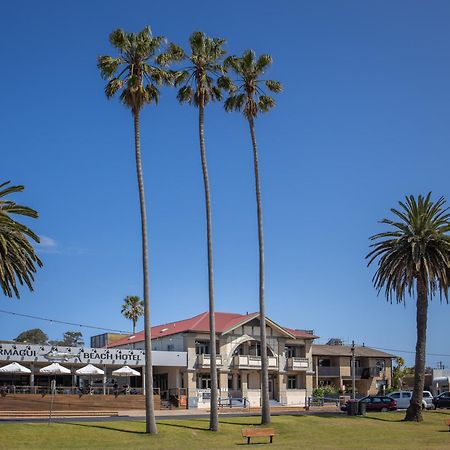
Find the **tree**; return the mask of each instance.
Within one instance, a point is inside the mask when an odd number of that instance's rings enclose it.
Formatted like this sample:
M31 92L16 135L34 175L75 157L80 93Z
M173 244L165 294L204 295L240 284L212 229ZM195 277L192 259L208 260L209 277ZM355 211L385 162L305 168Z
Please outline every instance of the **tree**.
M40 328L33 329L27 330L19 334L15 339L16 342L31 344L43 345L47 344L48 338L47 334L45 334Z
M132 321L133 325L133 335L136 331L136 324L138 320L144 313L144 302L137 296L127 296L124 300L124 302L122 306L121 313L124 317Z
M108 80L105 90L106 98L112 98L120 91L120 101L131 110L134 122L135 157L140 207L142 247L143 275L144 310L145 350L146 355L145 370L146 408L146 433L157 433L154 411L153 392L153 379L151 345L150 309L149 286L147 221L142 163L140 143L140 112L146 104L153 103L157 104L159 99L159 91L158 87L171 82L171 74L162 67L167 63L167 55L158 54L164 40L162 36L154 37L149 27L145 27L141 33L127 33L121 29L117 29L110 34L109 39L110 43L118 52L119 56L98 56L98 65L102 78Z
M403 380L405 376L411 375L414 373L414 369L405 367L405 362L403 358L401 357L396 357L396 360L397 364L393 371L393 379L392 383L394 387L398 389L402 389L403 387Z
M84 346L84 341L82 337L82 332L68 331L64 333L63 338L62 340L52 340L48 341L48 344L55 346L80 347L79 346Z
M406 202L399 202L400 209L390 209L395 216L394 220L384 219L380 223L392 226L392 230L374 235L369 239L374 242L371 246L372 250L367 256L369 265L378 258L378 267L372 280L379 293L384 287L387 300L392 302L393 296L398 303L405 302L406 295L416 296L416 321L417 335L415 361L413 395L404 420L409 421L423 421L421 410L425 371L425 356L428 301L439 291L441 302L444 295L447 302L450 276L450 215L443 196L433 203L430 192L426 197L419 195L417 199L413 196L406 197Z
M208 288L209 302L210 350L211 394L210 423L210 430L215 431L219 430L218 413L218 382L217 377L216 354L215 313L213 267L212 228L212 218L209 179L206 155L204 129L204 114L206 105L212 101L218 101L222 99L222 87L228 86L230 82L224 75L224 69L222 62L225 52L223 48L225 40L218 38L211 38L200 32L194 32L189 39L191 55L186 55L182 49L173 45L169 48L171 52L179 60L187 59L189 66L175 74L175 84L182 87L178 90L177 98L180 103L188 103L198 108L199 114L198 119L200 151L204 187L207 233Z
M262 87L263 83L270 92L279 93L282 89L281 83L273 80L262 80L261 77L272 62L271 55L261 55L258 59L253 50L247 50L242 57L230 56L225 61L225 66L232 69L239 79L235 83L237 88L233 85L230 90L230 95L226 100L224 104L226 111L241 111L248 122L253 150L254 173L257 213L257 217L259 252L259 301L261 340L261 383L262 403L261 420L262 424L270 424L269 386L266 329L265 298L264 292L265 282L263 219L259 166L259 161L254 122L259 113L265 113L275 106L275 102L273 98L265 94Z
M34 218L38 218L38 213L34 210L28 207L17 204L11 200L2 200L2 198L14 193L23 191L25 186L8 186L10 181L0 184L0 285L5 295L9 297L15 296L20 299L18 284L27 285L30 290L33 291L32 285L37 268L43 265L30 242L30 240L40 243L39 237L26 226L12 218L11 215L16 215Z

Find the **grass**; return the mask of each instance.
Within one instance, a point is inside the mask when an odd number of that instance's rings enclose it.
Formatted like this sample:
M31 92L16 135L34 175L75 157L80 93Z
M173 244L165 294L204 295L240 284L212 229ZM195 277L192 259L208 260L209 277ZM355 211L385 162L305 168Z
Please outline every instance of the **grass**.
M158 423L159 434L154 436L144 434L145 424L139 421L93 422L77 423L59 422L51 425L31 423L0 423L0 450L41 449L125 449L203 449L235 449L247 443L241 436L241 428L258 424L258 417L229 418L221 417L221 432L213 433L208 431L208 421L204 419L193 419L162 421ZM450 436L446 422L450 417L450 411L425 412L425 421L421 423L402 422L403 412L370 414L365 417L349 417L342 415L307 415L274 417L272 426L276 429L278 434L270 448L297 449L353 449L450 449ZM255 443L268 443L267 438L254 439Z

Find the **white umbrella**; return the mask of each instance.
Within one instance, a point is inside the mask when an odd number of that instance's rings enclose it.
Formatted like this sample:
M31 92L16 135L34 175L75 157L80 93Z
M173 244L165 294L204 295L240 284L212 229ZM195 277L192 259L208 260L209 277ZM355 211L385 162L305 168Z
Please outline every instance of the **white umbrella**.
M31 370L23 366L16 362L13 363L9 364L0 368L0 373L25 374L30 374Z
M74 372L78 375L103 375L104 371L103 370L98 368L91 364L89 364L77 370Z
M128 366L124 366L112 372L112 375L117 376L138 376L142 375L137 371L133 369Z
M133 369L128 366L124 366L112 372L112 375L122 377L120 376L125 376L129 378L131 376L141 376L140 372L137 371ZM128 381L128 386L129 384L129 379Z
M70 370L62 366L58 363L53 363L48 366L43 367L39 370L41 373L55 375L61 375L70 374L71 372Z
M74 372L78 375L83 376L83 375L88 376L89 380L89 385L90 393L92 394L93 392L91 388L91 377L94 375L104 375L104 371L103 370L98 368L91 364L89 364L77 370Z
M15 392L14 374L30 374L31 370L23 366L16 362L14 362L0 368L0 373L8 373L13 374L12 385L13 383L14 394Z

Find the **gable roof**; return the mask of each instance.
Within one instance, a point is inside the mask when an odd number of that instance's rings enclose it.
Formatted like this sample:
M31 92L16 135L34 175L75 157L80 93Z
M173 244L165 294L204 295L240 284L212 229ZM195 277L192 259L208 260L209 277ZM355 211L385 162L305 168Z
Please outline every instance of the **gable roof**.
M347 345L330 345L312 344L312 356L346 356L351 357L351 346ZM396 356L379 350L364 346L355 346L355 357L368 357L391 358L395 358Z
M209 312L204 312L191 318L152 327L151 332L152 339L156 339L162 337L185 332L209 332ZM227 333L249 321L259 316L259 313L243 314L234 313L216 312L215 317L216 333ZM126 345L130 345L135 343L144 341L144 330L114 342L108 346L109 348ZM290 329L281 327L270 320L266 319L271 325L284 331L289 337L313 339L318 337L303 331Z

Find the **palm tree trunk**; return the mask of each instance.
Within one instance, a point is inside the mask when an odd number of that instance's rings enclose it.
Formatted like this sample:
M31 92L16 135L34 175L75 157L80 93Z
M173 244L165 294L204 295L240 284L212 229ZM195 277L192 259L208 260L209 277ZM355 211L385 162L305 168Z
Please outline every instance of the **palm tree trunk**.
M214 289L213 280L213 265L212 242L212 229L211 206L209 180L205 148L204 129L204 105L199 105L199 131L201 158L204 186L206 210L207 230L207 245L208 267L209 306L210 343L210 372L211 384L210 425L209 429L213 431L218 431L219 427L218 416L218 386L216 360L216 344L215 321Z
M270 414L269 393L268 364L266 330L265 297L264 248L263 223L262 210L261 194L259 170L259 161L253 119L249 119L249 125L253 149L254 166L255 186L257 209L258 235L259 251L259 299L260 321L261 372L261 404L262 408L261 413L261 423L264 425L270 424L271 420Z
M137 321L133 320L133 336L135 334L136 326L136 322Z
M416 316L417 336L415 362L414 386L411 401L406 413L404 420L407 421L414 421L419 422L423 420L422 413L422 402L424 385L425 371L425 360L426 338L427 317L428 297L427 286L423 280L422 276L417 277L417 311Z
M157 430L155 416L153 396L153 375L152 362L151 339L150 312L149 285L149 271L147 227L147 223L145 197L140 145L140 120L139 111L134 111L135 144L135 151L136 167L139 193L141 220L142 246L143 270L144 309L145 360L144 372L145 374L145 388L146 394L145 398L146 416L146 433L156 434Z

